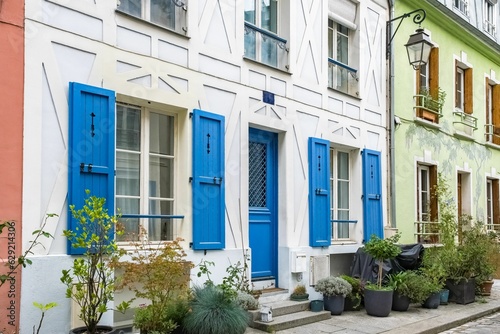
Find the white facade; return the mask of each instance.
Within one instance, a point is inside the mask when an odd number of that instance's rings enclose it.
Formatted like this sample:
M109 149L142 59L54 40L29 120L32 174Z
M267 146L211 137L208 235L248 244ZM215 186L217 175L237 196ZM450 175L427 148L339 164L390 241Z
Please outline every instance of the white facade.
M302 283L309 285L309 256L331 254L353 254L363 241L362 172L361 151L365 149L381 152L381 185L387 184L387 146L385 24L389 16L386 1L314 0L278 1L278 35L286 41L285 67L279 69L245 58L244 0L192 0L186 4L187 32L182 34L117 11L117 2L109 0L26 0L26 24L23 239L25 248L33 230L37 229L47 213L56 213L60 217L49 219L48 231L56 237L35 250L32 266L23 270L22 291L21 333L29 333L38 314L31 302L57 302L59 306L48 312L44 324L45 332L67 334L71 321L71 302L65 298L64 287L60 282L61 270L70 266L73 257L68 255L62 231L67 228L68 158L68 99L69 81L116 91L116 102L174 116L173 212L185 218L174 221L173 237L182 237L190 259L196 264L205 259L216 262L215 279L223 277L228 264L242 259L243 250L249 249L249 178L248 155L249 129L255 128L277 133L277 240L278 288L293 289L300 277L291 273L291 253L300 252L307 255L307 271L303 273ZM225 249L205 252L189 250L192 239L192 190L189 179L192 175L192 123L190 115L194 108L225 116ZM358 221L349 225L349 236L341 239L337 233L329 247L309 247L309 215L308 140L309 136L329 140L332 154L348 153L349 220ZM329 16L334 27L339 23L349 30L349 68L355 69L358 80L350 80L348 93L329 88ZM332 273L348 270L350 257L330 258ZM382 186L382 214L387 217L386 189ZM274 93L274 104L263 102L263 91ZM354 17L343 17L341 8L347 8ZM112 324L118 321L109 313L105 322Z

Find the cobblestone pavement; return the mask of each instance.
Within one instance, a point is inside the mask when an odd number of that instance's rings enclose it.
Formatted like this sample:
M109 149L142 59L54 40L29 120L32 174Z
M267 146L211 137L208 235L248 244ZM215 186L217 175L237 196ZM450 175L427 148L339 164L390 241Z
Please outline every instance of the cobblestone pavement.
M447 331L441 332L441 334L473 334L471 333L479 334L500 333L500 312L489 316L484 317L474 321L469 322L463 325Z

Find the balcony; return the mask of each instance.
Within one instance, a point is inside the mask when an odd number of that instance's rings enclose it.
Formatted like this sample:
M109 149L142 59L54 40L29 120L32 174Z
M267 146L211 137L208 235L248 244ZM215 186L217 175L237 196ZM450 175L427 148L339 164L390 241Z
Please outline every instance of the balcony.
M354 96L359 96L358 83L359 79L357 75L357 70L350 67L331 58L328 58L328 85L329 87L347 94Z
M414 96L415 105L414 107L415 113L415 117L421 118L434 123L438 123L438 119L442 117L442 109L443 103L438 100L433 99L430 95L426 94L419 94Z
M244 54L245 58L253 60L279 69L284 71L288 71L289 67L287 42L288 41L271 32L260 28L248 22L245 22L244 33L244 39L245 47Z
M500 145L500 127L493 124L486 124L485 127L485 138L487 142L497 145Z
M418 221L414 223L414 230L415 242L425 244L438 244L440 241L439 226L439 222Z
M473 116L470 114L465 113L462 111L454 111L453 113L455 121L454 119L453 123L454 125L457 130L466 135L471 136L473 135L473 131L477 130L477 118Z

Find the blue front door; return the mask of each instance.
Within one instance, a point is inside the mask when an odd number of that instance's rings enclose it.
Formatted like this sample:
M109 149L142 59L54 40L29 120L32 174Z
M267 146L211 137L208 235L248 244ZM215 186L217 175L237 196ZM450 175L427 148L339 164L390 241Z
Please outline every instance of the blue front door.
M255 129L250 129L249 136L249 156L248 160L249 166L249 237L250 247L252 251L251 263L252 267L252 280L267 279L274 279L277 284L277 186L277 134Z

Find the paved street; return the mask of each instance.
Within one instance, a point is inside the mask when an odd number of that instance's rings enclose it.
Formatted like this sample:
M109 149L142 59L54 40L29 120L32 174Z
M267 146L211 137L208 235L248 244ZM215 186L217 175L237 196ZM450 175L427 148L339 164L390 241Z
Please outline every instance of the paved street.
M447 331L441 332L441 334L470 334L475 333L479 334L500 333L500 313L495 313L495 314L488 316L482 318L474 321L469 322L463 325Z

